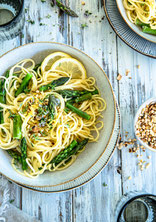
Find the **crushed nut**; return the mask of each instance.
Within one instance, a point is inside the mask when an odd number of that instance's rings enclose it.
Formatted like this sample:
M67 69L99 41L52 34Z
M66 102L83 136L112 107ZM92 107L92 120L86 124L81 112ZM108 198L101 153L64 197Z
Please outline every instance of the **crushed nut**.
M119 82L122 78L122 75L120 74L118 74L117 79Z
M131 180L133 178L130 176L129 175L128 180Z
M147 169L151 164L152 163L147 163L145 167Z
M151 159L151 156L148 156L148 159Z
M83 5L85 5L85 2L83 1L80 3Z
M137 65L137 68L140 69L140 65Z
M128 68L126 71L126 75L127 77L130 72L130 70Z

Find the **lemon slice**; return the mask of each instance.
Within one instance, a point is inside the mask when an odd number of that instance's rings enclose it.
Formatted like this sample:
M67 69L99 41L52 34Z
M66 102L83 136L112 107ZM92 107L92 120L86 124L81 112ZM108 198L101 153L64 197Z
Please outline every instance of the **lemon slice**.
M55 52L47 56L44 60L41 65L41 69L42 73L46 71L50 70L50 69L53 64L54 63L58 60L62 58L71 58L71 56L63 52Z
M69 74L70 74L71 78L74 79L86 79L87 77L86 71L82 63L77 60L73 58L63 58L58 60L52 65L51 70L56 70L63 71Z

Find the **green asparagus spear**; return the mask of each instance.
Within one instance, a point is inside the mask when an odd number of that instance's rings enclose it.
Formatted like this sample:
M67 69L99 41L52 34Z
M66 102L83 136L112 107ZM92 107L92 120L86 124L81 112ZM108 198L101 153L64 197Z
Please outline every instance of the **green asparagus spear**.
M78 103L88 100L92 98L92 94L90 93L86 94L85 94L81 96L76 98L75 101L77 103Z
M142 22L138 19L136 19L136 23L135 24L142 27L142 26L146 26L149 27L149 24L147 24Z
M30 73L28 73L24 78L22 81L21 85L20 86L15 93L15 97L16 97L21 93L25 90L23 89L26 89L27 85L28 87L29 82L33 75Z
M154 35L156 35L156 30L149 28L151 27L143 26L142 29L143 32L146 33Z
M22 128L22 121L20 115L14 115L13 124L13 138L16 139L21 139L22 137L21 126Z
M26 160L27 156L27 146L26 139L23 137L21 141L21 146L20 144L21 152L21 157L22 169L25 170L27 169L27 164Z
M63 11L70 16L74 17L78 17L78 15L72 10L67 6L63 4L63 3L58 0L52 0L52 4L55 5L56 4L60 9L61 10Z
M75 147L77 145L77 141L75 140L73 140L71 144L57 155L58 156L54 157L50 163L50 164L55 163L55 165L57 165L63 160L68 158L70 153L71 153L71 152Z
M1 103L5 104L6 102L6 93L4 85L5 85L5 80L0 80L0 103ZM0 109L0 124L4 123L3 112L1 108ZM8 78L9 76L9 71L10 73L9 69L5 74L5 77Z
M60 90L56 92L60 94L64 97L71 98L72 98L80 96L86 94L91 93L92 95L99 94L98 90L96 88L94 91L82 90Z
M79 143L78 144L70 153L70 155L74 155L75 154L80 150L88 143L89 139L85 139Z
M36 71L37 71L37 70L41 65L41 63L37 64L36 64L33 70Z
M39 89L41 91L45 91L49 89L55 89L55 87L63 85L69 80L69 77L62 77L56 80L54 80L50 83L46 85L41 86Z
M51 119L53 120L54 119L55 111L55 97L53 95L49 95L49 100L48 105L50 113Z
M77 108L68 102L66 102L66 107L72 111L73 112L85 119L88 120L92 117L85 112Z
M11 157L18 161L20 164L21 162L21 156L15 151L11 150L7 150L7 151Z
M3 112L4 111L0 111L0 124L3 124L4 123Z

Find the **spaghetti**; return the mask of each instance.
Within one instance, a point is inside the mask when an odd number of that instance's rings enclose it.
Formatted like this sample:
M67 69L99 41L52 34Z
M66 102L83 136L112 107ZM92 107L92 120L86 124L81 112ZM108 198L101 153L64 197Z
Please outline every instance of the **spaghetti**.
M25 59L14 66L10 69L6 76L0 76L1 88L5 95L4 101L0 98L1 115L0 134L0 147L5 150L13 157L12 164L16 171L32 178L44 173L47 170L51 171L62 170L68 167L75 161L77 157L85 148L87 142L94 142L98 140L99 136L99 132L103 127L103 121L97 119L102 116L102 111L106 109L106 103L104 99L100 97L98 90L95 87L95 80L93 77L76 79L72 78L72 75L65 71L49 69L48 71L41 71L42 64L35 66L35 62L31 59ZM23 171L17 169L19 164L22 165Z

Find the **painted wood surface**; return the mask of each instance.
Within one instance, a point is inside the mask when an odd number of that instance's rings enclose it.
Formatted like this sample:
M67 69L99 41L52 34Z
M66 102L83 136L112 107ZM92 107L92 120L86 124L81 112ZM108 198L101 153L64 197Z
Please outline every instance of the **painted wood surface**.
M85 52L99 63L105 71L112 85L121 110L122 130L121 129L122 140L128 140L125 136L125 131L129 131L129 138L134 138L133 121L137 108L147 99L156 95L156 76L155 72L156 68L156 60L144 56L134 51L126 45L115 35L106 18L101 0L85 0L85 5L82 5L80 0L66 0L66 3L70 5L78 14L79 18L72 18L59 12L57 7L52 8L50 5L50 0L46 0L44 3L39 0L25 0L25 7L28 11L25 15L25 25L21 35L11 41L0 42L0 56L9 50L26 43L38 41L52 41L64 43L77 47ZM116 205L122 195L130 191L141 190L156 194L156 183L155 170L156 154L149 151L139 153L143 155L142 159L147 159L147 156L152 155L150 162L153 164L146 170L140 171L137 165L137 161L136 154L130 154L127 147L120 151L116 149L115 153L106 167L93 181L75 190L63 193L53 194L46 194L34 192L21 188L14 184L9 183L11 196L11 199L15 199L14 204L28 214L34 216L44 222L68 222L72 221L77 222L114 222L114 213ZM84 15L85 9L93 13L87 19ZM120 82L116 80L117 76L119 72L123 77ZM130 70L131 79L125 75L126 69ZM26 21L30 19L36 23L33 25ZM81 24L87 24L87 27L81 29ZM130 175L132 180L127 180ZM101 184L108 184L105 187ZM136 65L140 65L139 70Z

